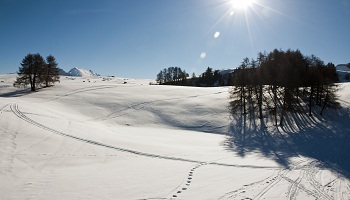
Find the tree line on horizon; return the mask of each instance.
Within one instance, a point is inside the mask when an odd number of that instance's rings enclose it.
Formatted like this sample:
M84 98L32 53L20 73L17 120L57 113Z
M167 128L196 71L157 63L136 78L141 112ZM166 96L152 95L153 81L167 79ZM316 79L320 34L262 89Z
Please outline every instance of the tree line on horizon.
M15 81L13 85L16 87L24 87L30 85L32 91L36 91L36 87L43 84L47 87L56 82L59 82L59 71L58 64L54 56L50 55L46 57L46 61L39 53L33 54L28 53L23 59L20 65L18 72L17 71L18 76Z
M303 55L299 50L290 50L284 51L276 49L269 53L258 53L257 59L252 59L244 58L240 66L234 72L232 87L230 91L231 107L234 110L240 110L243 115L250 113L254 114L257 108L259 119L263 118L263 104L271 109L271 113L275 116L275 125L278 125L278 115L280 116L279 120L279 124L283 126L283 120L287 110L297 110L303 100L308 106L308 115L312 115L313 104L322 106L321 115L326 106L337 105L336 98L336 87L335 83L339 80L334 63L325 64L322 60L314 55L308 56Z
M175 85L185 85L187 81L187 77L189 77L189 74L184 70L183 70L179 67L167 67L169 68L165 68L158 73L157 76L156 80L158 84Z
M213 70L212 68L208 67L207 67L206 71L199 75L198 77L193 73L191 78L189 78L189 74L184 70L183 70L179 67L168 67L170 68L165 68L158 73L157 76L156 80L158 84L163 85L173 85L188 86L209 87L226 86L230 85L232 78L231 74L227 74L223 75L220 71L221 70Z

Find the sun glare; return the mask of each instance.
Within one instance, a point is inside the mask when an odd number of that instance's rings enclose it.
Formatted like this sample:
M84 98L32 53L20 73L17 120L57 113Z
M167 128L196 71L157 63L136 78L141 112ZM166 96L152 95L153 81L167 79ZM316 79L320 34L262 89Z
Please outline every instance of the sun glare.
M231 3L234 8L243 9L245 9L249 7L253 4L253 0L230 0Z
M218 38L220 36L220 32L215 32L214 37L214 38Z
M201 52L200 57L202 59L204 59L206 56L207 55L206 52Z

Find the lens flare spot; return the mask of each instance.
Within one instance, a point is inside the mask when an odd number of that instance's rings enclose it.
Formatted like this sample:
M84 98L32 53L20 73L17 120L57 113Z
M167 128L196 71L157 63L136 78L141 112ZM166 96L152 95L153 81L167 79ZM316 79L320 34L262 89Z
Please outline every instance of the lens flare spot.
M214 37L214 38L218 38L220 36L220 32L215 32Z
M235 15L234 14L234 11L232 11L228 14L231 16Z
M201 52L200 57L202 59L204 59L206 56L207 55L206 52Z

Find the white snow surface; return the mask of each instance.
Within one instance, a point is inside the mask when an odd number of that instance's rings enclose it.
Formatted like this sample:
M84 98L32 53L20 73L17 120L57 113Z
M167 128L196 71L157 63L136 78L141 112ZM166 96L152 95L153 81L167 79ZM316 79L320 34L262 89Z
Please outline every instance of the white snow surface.
M350 199L350 159L349 142L350 124L350 83L340 84L339 97L342 108L326 110L323 117L314 112L314 117L309 118L304 113L290 114L284 127L275 128L267 118L261 124L244 123L250 116L231 115L228 106L229 87L205 88L149 85L150 80L139 80L118 78L80 77L73 78L61 77L61 81L52 87L40 89L36 92L31 92L26 89L18 89L11 87L16 75L0 75L0 199L132 199L272 199Z
M74 67L76 68L72 68L68 73L72 76L85 77L94 77L99 75L91 70L88 70L81 68Z

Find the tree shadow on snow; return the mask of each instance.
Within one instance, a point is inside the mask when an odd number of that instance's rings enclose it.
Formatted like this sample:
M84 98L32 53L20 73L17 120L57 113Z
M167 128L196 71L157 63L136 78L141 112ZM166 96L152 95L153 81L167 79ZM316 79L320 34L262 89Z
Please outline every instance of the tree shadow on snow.
M258 152L265 156L274 160L283 166L287 168L291 167L291 158L301 155L307 157L317 160L320 167L326 168L339 173L350 179L350 113L348 109L343 108L329 109L322 116L318 114L320 110L316 110L312 117L308 116L305 112L293 112L287 113L283 126L276 127L271 124L274 117L268 118L264 118L263 120L257 119L248 114L247 115L233 114L232 123L230 127L229 136L224 144L228 149L237 153L242 157L251 152ZM268 127L266 124L270 124Z
M13 97L18 97L30 94L31 93L33 92L29 89L19 89L21 90L10 91L12 92L1 93L0 91L0 97L8 98Z
M38 92L44 88L42 87L38 87L37 86L36 91L31 91L31 89L30 88L18 89L8 92L4 93L3 94L0 90L0 97L7 98L15 97L19 97L35 93L36 92Z

